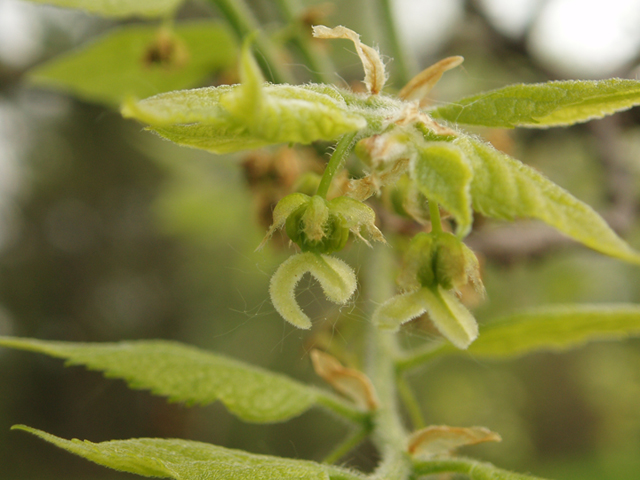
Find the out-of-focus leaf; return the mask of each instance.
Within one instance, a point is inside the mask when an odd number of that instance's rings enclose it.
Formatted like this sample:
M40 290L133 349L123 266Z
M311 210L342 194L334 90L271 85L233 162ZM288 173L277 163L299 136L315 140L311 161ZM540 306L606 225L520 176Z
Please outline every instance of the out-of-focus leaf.
M417 154L411 162L411 174L422 193L431 201L435 201L441 205L456 219L458 235L465 236L471 228L472 217L470 187L472 176L472 171L463 153L456 147L446 142L436 142L417 147Z
M173 31L152 26L138 25L125 27L112 31L105 36L79 49L55 58L30 72L30 80L36 84L68 91L84 99L117 107L126 97L144 98L163 92L196 86L215 71L233 66L238 51L228 30L218 22L205 21L178 24Z
M66 359L68 365L83 365L90 369L103 371L106 377L123 379L133 388L150 390L155 394L169 397L173 401L186 402L190 404L207 404L219 400L233 413L245 421L260 422L272 422L283 421L300 414L316 403L317 395L315 390L284 376L222 356L177 343L164 341L146 341L111 343L82 343L47 341L6 337L0 337L0 346L32 351Z
M455 142L465 153L473 171L473 179L471 183L471 195L474 209L486 216L510 220L517 218L535 218L541 220L574 239L602 253L634 263L640 264L640 253L635 251L615 233L593 209L530 167L484 143L468 136L461 136Z
M178 7L185 0L29 0L35 3L47 4L61 7L82 9L86 11L108 17L115 17L120 18L133 16L150 17L171 16Z
M524 84L508 86L497 90L465 98L448 105L437 108L429 113L436 118L441 118L458 123L496 127L529 127L542 128L575 124L602 117L640 104L640 81L623 79L608 79L596 81L561 81L538 84Z
M171 478L177 480L229 479L236 480L356 480L364 478L346 469L312 462L253 454L239 450L234 450L200 442L172 439L159 439L145 438L111 441L96 443L76 439L66 440L36 429L21 425L17 425L12 428L26 431L60 448L103 466L122 471L149 477Z
M522 355L535 351L545 350L560 351L578 347L592 341L609 340L617 340L640 335L640 305L596 305L582 306L578 305L542 308L517 314L498 320L482 329L479 337L469 349L469 353L476 356L502 358Z

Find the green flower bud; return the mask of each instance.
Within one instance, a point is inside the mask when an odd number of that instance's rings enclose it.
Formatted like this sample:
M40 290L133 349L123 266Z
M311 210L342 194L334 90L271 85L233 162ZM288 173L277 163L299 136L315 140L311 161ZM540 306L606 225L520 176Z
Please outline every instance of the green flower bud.
M373 321L380 328L395 331L403 324L427 312L437 329L458 348L465 349L474 341L478 334L477 321L451 290L461 287L471 282L477 290L482 289L477 259L471 250L462 243L458 237L446 232L418 233L413 239L404 257L404 267L397 281L406 292L393 297L378 307L373 316Z
M456 236L447 232L439 232L437 233L419 233L413 238L405 256L403 269L398 279L399 286L408 291L415 290L422 287L433 288L439 286L446 290L456 289L465 285L470 282L478 289L482 290L481 282L479 276L479 265L477 259L471 250Z
M369 236L375 240L384 241L382 235L375 226L375 213L371 208L359 201L346 197L339 197L329 201L317 195L310 197L300 193L294 193L282 199L277 205L273 213L274 221L260 247L264 245L276 229L284 228L291 241L297 244L303 252L326 254L340 250L345 246L350 232L366 242L361 235L361 230L365 229Z
M341 217L331 213L326 201L318 196L312 196L308 202L297 209L286 219L285 230L290 239L300 247L303 252L322 253L326 254L340 250L344 247L348 239L349 231Z

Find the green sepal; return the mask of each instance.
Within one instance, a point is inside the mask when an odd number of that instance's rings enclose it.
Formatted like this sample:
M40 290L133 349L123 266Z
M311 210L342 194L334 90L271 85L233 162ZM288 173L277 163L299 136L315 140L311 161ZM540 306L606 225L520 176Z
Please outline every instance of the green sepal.
M285 225L285 230L289 238L300 247L303 252L311 252L321 254L328 254L342 249L346 245L349 235L349 230L341 217L332 213L326 200L315 194L304 204L300 206L287 217Z
M254 454L200 442L175 439L142 438L95 443L76 439L66 440L36 429L22 425L15 425L11 429L26 431L56 446L100 465L121 471L148 477L170 478L176 480L217 479L250 480L363 480L363 476L349 470L315 462Z
M116 107L128 97L144 98L163 92L195 86L217 70L228 68L234 64L236 56L236 45L228 29L218 22L201 21L182 23L171 29L145 25L132 25L112 30L104 36L78 49L55 58L31 70L27 78L36 85L67 91L83 99Z
M136 16L152 18L155 17L169 17L174 14L175 10L182 4L184 0L29 0L35 3L52 5L60 7L80 9L103 16L121 18Z
M413 158L410 165L411 176L426 198L443 206L456 219L458 236L463 237L467 235L471 229L472 217L470 186L473 174L466 157L460 149L450 143L442 142L434 142L416 146L417 153Z
M68 365L83 365L90 369L104 372L106 377L124 379L132 388L149 390L154 394L168 397L171 401L205 405L220 400L229 411L245 421L264 423L284 421L298 415L312 407L316 402L317 394L312 388L281 375L220 355L177 343L165 341L143 341L112 343L80 343L51 341L6 337L0 337L0 346L32 351L66 359Z
M284 227L287 234L291 241L298 245L303 252L310 252L318 254L328 254L343 249L347 242L350 232L360 239L368 243L361 235L362 228L374 240L384 242L384 238L375 225L375 212L368 206L360 201L345 196L337 197L329 201L318 195L309 196L301 193L293 193L280 200L273 211L273 222L261 244L258 248L261 248L277 229Z
M518 218L533 218L541 220L577 241L599 252L640 265L640 255L618 236L592 208L574 197L568 192L552 182L532 168L513 158L497 150L490 145L469 136L461 136L455 142L465 154L473 171L473 178L470 189L474 209L486 216L500 219L511 220Z
M605 80L591 81L559 81L537 84L528 84L512 85L489 92L468 97L430 111L431 116L448 120L456 123L494 127L528 127L541 128L570 125L584 122L627 109L640 104L640 81L614 78Z
M305 329L311 328L312 324L310 319L300 308L295 298L295 288L305 273L310 273L320 284L327 299L337 304L344 304L351 298L357 287L356 277L352 268L340 259L326 255L322 255L315 253L306 252L292 256L282 263L271 278L270 287L270 294L272 302L277 312L287 321L298 328Z
M456 347L460 349L467 349L472 342L478 337L478 331L477 322L473 316L452 293L439 286L432 288L424 287L416 291L395 296L383 304L374 312L373 321L379 328L397 331L401 325L422 314L427 312L436 328Z

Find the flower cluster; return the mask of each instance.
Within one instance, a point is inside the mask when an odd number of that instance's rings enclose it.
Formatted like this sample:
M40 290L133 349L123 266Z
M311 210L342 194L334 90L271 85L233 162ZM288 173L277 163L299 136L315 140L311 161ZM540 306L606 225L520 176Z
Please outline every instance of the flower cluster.
M300 328L311 328L311 322L298 305L295 299L295 287L304 274L308 272L319 281L328 299L337 304L345 304L353 294L357 283L353 270L344 261L327 255L344 248L350 233L368 243L362 236L362 230L374 240L384 241L382 234L375 225L375 213L370 207L355 199L342 196L328 201L319 195L309 196L299 193L294 193L283 198L276 206L273 213L274 221L260 247L264 245L277 229L283 228L290 240L304 252L291 257L281 265L272 277L270 288L271 299L276 309L287 321Z

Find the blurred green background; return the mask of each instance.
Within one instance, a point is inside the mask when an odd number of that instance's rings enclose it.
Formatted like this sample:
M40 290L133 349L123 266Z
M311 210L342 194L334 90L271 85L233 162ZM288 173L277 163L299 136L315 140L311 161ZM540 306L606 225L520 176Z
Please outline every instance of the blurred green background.
M256 220L264 210L261 184L248 180L246 156L218 156L173 146L150 135L112 110L53 91L30 87L23 79L31 68L108 30L116 24L90 15L11 0L0 0L0 334L75 341L109 341L150 338L174 339L216 351L320 385L311 371L308 350L315 341L348 338L349 327L322 301L311 282L303 282L301 299L317 326L311 334L293 329L275 314L267 296L269 276L288 251L273 246L254 253L266 228ZM471 358L441 360L411 376L429 423L461 426L484 425L502 434L503 442L464 451L507 468L560 480L638 479L640 470L640 341L632 340L618 344L598 343L567 354L540 353L505 363L479 362ZM253 452L320 460L347 431L347 426L323 412L313 410L283 425L248 425L237 421L218 404L187 409L77 367L65 369L59 360L0 349L0 478L55 480L138 478L103 469L8 428L20 422L58 435L99 441L133 437L176 437L205 441ZM503 0L403 0L395 3L398 24L416 70L448 55L464 55L464 67L448 74L432 94L435 102L454 101L457 97L514 83L569 78L637 77L640 54L640 7L637 1ZM481 255L488 300L475 309L481 324L523 307L562 303L640 302L640 269L574 246L538 223L499 224L478 218L469 243ZM494 144L535 167L597 209L635 248L640 248L638 197L640 182L640 113L637 109L606 119L561 130L508 132L482 131ZM378 44L383 54L389 52L374 1L344 0L331 2L300 2L300 11L317 23L347 26L361 33L365 43ZM343 84L361 80L361 65L348 44L330 45ZM268 32L277 39L286 33L277 11L269 0L248 2ZM205 0L187 2L177 15L179 19L220 16ZM372 468L376 453L366 443L343 460L366 470ZM308 81L308 72L295 56L285 60L301 81ZM349 322L364 322L366 306L358 304L346 315ZM429 335L415 326L403 336L408 346ZM355 265L365 247L354 244L349 255ZM387 58L388 71L393 72L394 60Z

